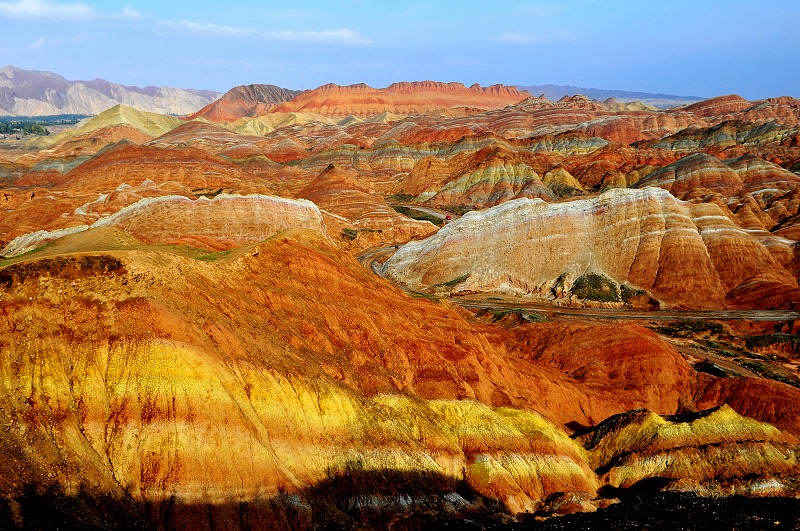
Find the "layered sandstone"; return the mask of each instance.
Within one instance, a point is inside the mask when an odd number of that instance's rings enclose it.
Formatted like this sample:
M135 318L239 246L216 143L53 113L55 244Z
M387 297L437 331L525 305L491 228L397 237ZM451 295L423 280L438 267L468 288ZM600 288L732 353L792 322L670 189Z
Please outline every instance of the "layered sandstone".
M29 251L66 235L103 227L116 227L148 243L191 243L204 248L212 241L215 247L228 248L261 241L288 229L306 229L324 232L324 224L319 209L310 201L292 200L269 196L240 196L221 194L211 199L201 197L195 201L182 196L164 196L142 199L109 216L103 217L90 226L77 226L51 232L41 231L19 236L10 242L0 253L5 256L15 256Z
M658 186L668 190L677 197L686 197L690 194L705 190L719 193L726 197L733 197L750 194L757 197L766 193L783 194L788 191L800 188L800 176L754 156L745 156L727 160L720 160L713 156L702 153L695 153L650 173L646 178L639 181L636 186Z
M749 495L762 496L793 495L795 490L790 481L800 472L800 454L795 439L782 433L774 426L743 417L726 405L721 407L694 414L663 417L646 410L638 410L611 417L580 437L590 451L592 466L601 473L602 482L615 487L627 488L647 480L660 480L670 489L695 492L704 495Z
M656 188L611 190L593 199L554 204L528 199L513 200L483 211L470 212L429 238L403 246L385 263L384 272L390 278L414 290L423 291L439 288L448 291L494 293L532 298L582 300L613 303L624 301L624 293L644 290L667 305L701 308L721 308L727 306L726 295L749 286L775 285L784 297L765 303L780 306L790 304L797 288L797 282L772 256L765 246L730 220L716 204L695 204L679 201L667 192Z
M328 221L333 233L338 233L340 237L346 240L355 240L355 247L362 249L378 243L403 243L409 240L427 236L435 232L436 228L430 221L419 221L400 214L388 204L382 196L369 190L365 184L359 182L357 175L331 165L320 173L315 179L298 192L298 196L309 200L320 207L329 216Z
M26 260L0 269L1 310L0 341L6 348L0 362L3 448L25 448L25 452L7 451L0 495L15 501L28 485L62 487L68 493L93 492L152 504L157 512L182 504L203 508L201 524L230 521L225 507L247 503L258 511L258 501L288 492L301 505L306 489L343 471L435 474L461 480L481 494L503 502L510 511L535 511L555 492L590 500L604 483L592 469L611 448L627 449L628 439L587 450L568 436L562 425L594 425L611 415L643 407L664 415L695 401L696 374L680 355L654 333L631 324L542 323L511 328L483 325L456 308L409 296L369 272L315 231L292 232L235 253L190 258L170 246L150 247L131 241L125 249L111 250L106 239L115 234L93 230L72 236L107 248L102 252L63 246L61 255L29 255ZM746 449L741 433L763 435L752 441L769 453L784 436L766 425L750 432L729 429L730 423L714 422L717 431L695 430L679 441L698 446L735 434L731 448ZM768 385L750 399L760 418L779 413L770 406L777 392ZM752 461L767 476L781 474L787 467L770 457ZM338 503L375 492L328 491ZM782 417L778 421L797 433L799 420ZM798 398L797 389L781 389L790 400ZM736 427L758 424L737 416ZM707 473L701 465L686 477ZM730 386L724 379L711 378L716 385ZM716 461L721 471L736 468ZM758 455L754 446L744 458Z
M231 122L242 118L258 116L266 113L279 104L290 100L302 92L265 84L252 84L234 87L217 100L212 102L188 117L189 119L202 118L217 122Z
M537 165L535 160L528 151L511 149L495 144L476 151L460 153L449 159L444 160L434 157L425 158L416 164L401 187L401 192L415 196L415 201L435 206L461 206L482 207L495 205L516 197L539 197L552 200L555 196L553 191L544 185L539 175L533 167Z
M161 135L183 123L181 119L169 115L147 112L124 105L115 105L92 117L81 122L73 128L67 130L57 135L41 137L33 140L39 147L50 147L93 132L115 126L124 126L132 128L151 138Z
M482 87L477 84L467 87L459 83L443 83L430 81L395 83L383 89L372 88L365 84L345 86L329 84L304 92L293 99L274 108L278 112L311 112L324 115L345 116L349 115L360 116L379 114L385 112L400 114L411 114L438 111L455 107L470 107L478 109L496 109L520 102L530 95L515 88L501 85Z

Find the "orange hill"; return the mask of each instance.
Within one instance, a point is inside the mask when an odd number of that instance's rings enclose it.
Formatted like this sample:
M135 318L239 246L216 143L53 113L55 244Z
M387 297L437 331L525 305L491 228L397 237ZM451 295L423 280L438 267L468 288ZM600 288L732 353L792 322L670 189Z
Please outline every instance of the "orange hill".
M458 107L467 107L487 110L500 108L521 102L530 96L527 92L521 91L514 87L499 85L483 87L477 84L467 87L460 83L448 83L428 81L395 83L383 89L377 89L364 84L345 86L328 84L303 93L291 100L274 107L273 112L310 112L325 115L345 116L349 115L362 116L388 112L402 114L422 113Z
M300 92L272 85L262 84L252 84L234 87L217 100L207 105L195 113L189 116L190 119L203 118L213 121L233 121L243 117L252 117L264 114L277 104L290 100Z

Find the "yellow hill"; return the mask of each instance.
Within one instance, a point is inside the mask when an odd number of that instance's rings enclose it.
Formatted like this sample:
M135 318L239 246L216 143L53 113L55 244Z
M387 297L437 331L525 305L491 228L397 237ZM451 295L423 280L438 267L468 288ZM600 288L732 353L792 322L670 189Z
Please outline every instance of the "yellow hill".
M131 127L151 137L160 136L182 124L183 120L177 117L143 111L124 105L116 105L95 116L82 121L73 128L54 136L40 137L31 142L31 147L47 147L59 144L71 138L83 135L102 129L114 126L122 125Z
M329 118L310 113L306 113L288 112L289 113L271 113L261 116L253 118L243 118L231 123L228 127L235 132L241 134L262 136L268 134L277 129L291 125L303 125L312 122L318 122L330 125L336 122Z

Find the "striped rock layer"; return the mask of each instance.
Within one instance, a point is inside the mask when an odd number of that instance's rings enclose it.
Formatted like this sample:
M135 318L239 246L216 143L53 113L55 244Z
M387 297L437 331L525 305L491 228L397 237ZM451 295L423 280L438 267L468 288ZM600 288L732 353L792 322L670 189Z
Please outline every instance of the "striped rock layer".
M211 199L202 196L196 200L181 196L163 196L142 199L106 217L101 218L90 226L80 226L54 231L40 231L19 236L10 242L0 253L5 256L15 256L34 249L63 236L101 227L116 227L148 243L194 242L206 247L210 241L215 243L214 247L226 248L259 242L288 229L309 229L324 233L324 223L319 208L309 201L258 195L242 196L221 194Z
M666 305L699 308L722 308L727 306L726 296L734 290L761 289L768 285L781 290L784 296L762 302L768 305L787 305L797 289L797 282L773 257L764 245L732 222L716 204L682 202L664 190L653 188L638 189L614 189L591 199L551 204L535 199L512 200L487 210L470 212L425 240L411 242L400 248L384 265L385 275L413 290L428 291L437 287L450 286L450 291L493 293L535 298L583 298L599 301L619 302L614 285L644 290Z

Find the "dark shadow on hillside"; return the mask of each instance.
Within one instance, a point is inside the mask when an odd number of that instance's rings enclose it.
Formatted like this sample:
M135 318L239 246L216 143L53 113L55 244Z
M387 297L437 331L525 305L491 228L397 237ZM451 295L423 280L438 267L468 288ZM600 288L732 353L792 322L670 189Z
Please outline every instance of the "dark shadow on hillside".
M432 472L411 472L392 470L364 470L357 466L349 466L344 469L330 472L326 479L297 493L280 493L274 497L238 503L216 504L188 504L172 499L157 503L141 503L128 498L116 498L83 490L76 495L68 495L58 487L43 488L29 485L12 501L0 499L0 529L59 529L63 530L222 529L258 530L309 529L382 529L389 525L394 529L419 529L440 523L444 526L456 525L461 529L483 529L509 519L506 508L498 501L481 496L465 482Z
M219 505L182 503L173 499L158 503L137 503L130 499L117 499L84 491L70 497L57 488L38 489L29 485L12 502L0 499L0 529L125 530L159 529L322 530L357 529L431 530L446 529L502 529L525 530L614 529L796 529L800 526L800 500L783 498L757 499L740 497L720 498L702 498L689 494L659 492L660 484L650 482L626 490L617 489L602 494L619 498L620 502L592 513L579 513L546 519L527 514L512 517L500 502L479 495L464 482L435 473L391 471L367 471L349 467L298 493L281 493L271 498Z

